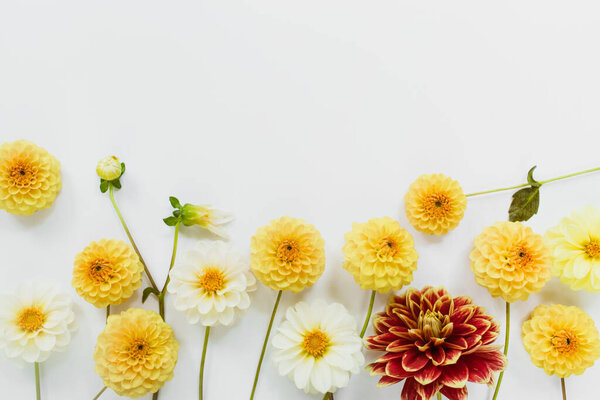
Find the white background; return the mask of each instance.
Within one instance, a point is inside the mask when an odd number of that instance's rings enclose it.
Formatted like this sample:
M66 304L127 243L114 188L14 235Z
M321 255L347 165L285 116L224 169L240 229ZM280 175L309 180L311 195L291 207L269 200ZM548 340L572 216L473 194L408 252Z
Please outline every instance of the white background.
M183 202L208 203L237 214L229 228L234 245L247 254L250 238L257 228L282 215L301 217L316 225L326 240L327 268L318 284L296 296L285 292L277 322L295 301L322 298L343 303L362 324L369 297L341 267L343 238L353 221L363 222L375 216L392 216L414 235L420 259L413 286L444 285L455 295L468 295L503 322L505 304L477 285L468 266L472 240L485 226L506 219L511 192L470 199L466 214L458 229L443 237L427 237L410 227L404 214L403 196L411 182L422 173L442 172L460 181L466 193L522 183L529 167L538 164L538 180L599 166L600 90L600 7L596 1L351 1L226 0L222 1L4 1L0 3L0 141L27 138L50 150L61 162L64 187L53 207L26 218L0 212L2 291L11 291L19 281L34 278L54 279L73 295L80 327L67 352L54 355L42 366L44 400L91 399L102 386L91 359L95 340L104 325L104 312L80 300L70 285L73 258L88 243L103 237L126 239L107 196L100 194L95 169L97 160L112 153L127 163L127 171L117 199L156 280L163 283L170 258L173 230L161 222L171 211L167 196L176 194ZM208 353L205 399L247 399L275 294L262 286L253 296L253 307L231 329L213 328ZM583 307L600 324L600 295L571 291L554 278L542 292L514 305L510 362L499 399L560 399L560 382L531 364L520 340L520 325L536 304L555 302ZM543 186L540 212L528 224L541 234L573 210L587 204L600 206L599 173ZM203 329L191 325L168 304L166 316L182 346L174 378L163 387L161 400L195 399ZM2 399L33 399L33 368L19 369L12 362L0 359ZM287 378L279 377L267 353L256 399L308 399ZM402 384L376 390L376 379L363 372L336 395L336 400L399 399ZM599 378L599 364L582 376L567 379L570 400L591 398ZM180 252L211 235L182 228ZM492 399L490 388L468 384L472 399ZM141 305L139 292L118 310ZM382 308L386 297L379 295L375 309ZM105 392L104 400L118 398L113 392ZM156 309L154 299L144 306Z

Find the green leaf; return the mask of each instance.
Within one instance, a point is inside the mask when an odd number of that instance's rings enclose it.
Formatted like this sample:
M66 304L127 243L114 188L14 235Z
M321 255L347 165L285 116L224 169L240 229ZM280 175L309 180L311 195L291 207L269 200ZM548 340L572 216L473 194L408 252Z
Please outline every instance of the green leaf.
M177 208L178 209L182 207L179 201L176 197L170 195L169 200L173 208Z
M112 181L111 182L114 187L118 189L121 189L122 185L121 187L120 179L118 178Z
M174 212L173 210L173 215L176 217L180 217L181 213L181 211L179 210L175 210Z
M537 166L533 166L529 171L527 176L527 180L530 185L535 188L537 188L541 187L542 184L534 179L533 177L533 173Z
M167 226L174 226L179 222L179 218L174 216L169 216L171 217L164 218L163 220Z
M108 190L109 186L109 182L103 179L101 179L100 185L100 189L102 193L104 193Z
M522 189L514 193L513 198L509 210L509 221L515 222L518 221L527 221L538 212L540 198L539 191L539 186L537 187L530 187Z
M125 171L126 167L125 169L125 163L122 162L121 165L121 175L123 175Z
M144 289L142 297L142 303L146 303L145 302L151 293L158 297L159 295L159 291L152 287L148 287Z

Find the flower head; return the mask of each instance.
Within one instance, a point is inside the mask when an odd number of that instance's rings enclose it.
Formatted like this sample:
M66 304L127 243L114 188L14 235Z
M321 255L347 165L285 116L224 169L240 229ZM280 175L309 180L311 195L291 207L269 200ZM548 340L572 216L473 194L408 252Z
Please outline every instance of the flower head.
M361 289L372 290L377 290L383 293L387 293L391 290L398 290L413 280L413 273L417 268L418 255L414 247L414 241L411 235L400 226L398 222L388 217L372 219L366 223L354 223L352 230L345 235L345 244L342 249L345 257L343 267L351 273Z
M119 178L122 174L122 166L120 160L115 156L108 156L99 161L97 165L96 171L99 177L107 181L112 181Z
M144 267L139 258L131 246L121 240L109 239L103 239L90 243L82 252L76 255L73 272L72 285L80 296L97 307L120 304L131 296L141 285Z
M186 314L189 322L194 323L200 322L207 327L217 324L229 325L233 322L236 311L246 310L250 305L250 299L248 292L256 290L256 280L249 270L249 262L229 245L221 241L215 242L199 242L194 249L184 254L182 259L174 267L170 273L171 281L167 291L175 295L174 305L177 310Z
M0 300L0 346L8 358L15 358L31 363L45 361L52 352L65 350L71 339L71 334L75 329L75 318L72 308L72 302L69 296L60 292L55 286L47 283L27 282L19 285L13 295L1 295Z
M5 143L0 146L0 208L12 214L21 215L30 215L39 210L50 207L61 188L60 163L44 149L26 140L19 140L11 143Z
M556 226L548 230L545 235L546 244L550 248L553 260L552 273L560 278L561 282L576 290L584 289L590 292L600 292L600 210L592 206L586 206L574 212L570 216L565 218Z
M95 370L103 380L104 385L112 389L120 396L127 396L133 398L156 392L169 380L173 377L173 371L177 361L177 353L179 345L175 339L171 328L156 312L135 308L131 308L119 314L109 316L105 328L98 337L93 356L96 365Z
M471 263L470 267L478 284L488 289L493 297L501 297L508 302L527 299L530 294L540 291L551 277L550 264L550 252L544 244L543 237L533 232L531 228L523 225L519 222L506 222L497 223L484 229L474 240L474 248L470 254Z
M287 376L292 379L298 388L303 390L307 393L321 393L334 392L338 389L347 386L351 374L356 374L364 361L362 353L362 341L356 330L356 321L340 303L327 304L322 301L316 301L311 304L300 302L287 310L285 319L278 328L278 332L273 339L273 345L276 349L273 358L278 367L280 375Z
M295 293L315 283L323 273L325 266L324 240L314 226L301 219L286 216L272 221L267 225L259 228L251 240L251 269L259 280L264 284L274 290L290 290Z
M409 189L405 196L405 210L410 223L418 230L427 234L442 235L457 227L464 215L467 203L467 199L458 182L442 174L432 174L428 175L422 175L410 185Z
M222 226L223 225L233 220L233 214L218 210L206 205L194 205L187 203L181 209L181 221L185 226L198 225L227 240L228 234Z
M524 347L531 357L533 364L542 369L549 375L556 375L561 378L565 378L573 374L580 375L600 357L600 343L599 334L591 317L578 307L555 304L550 306L541 305L535 308L529 320L525 321L522 327L522 336Z
M401 400L430 400L438 391L450 400L467 400L466 382L484 383L492 386L494 373L504 370L507 358L493 344L499 333L499 325L468 297L453 297L443 288L426 287L422 290L408 289L402 296L390 296L385 311L376 315L373 322L376 335L367 338L366 348L386 353L367 367L373 375L382 376L377 386L384 387L405 380Z

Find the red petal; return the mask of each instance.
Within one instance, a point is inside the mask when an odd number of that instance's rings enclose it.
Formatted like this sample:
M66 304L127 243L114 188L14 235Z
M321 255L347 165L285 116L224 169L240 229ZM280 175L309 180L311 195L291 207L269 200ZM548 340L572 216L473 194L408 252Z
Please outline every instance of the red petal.
M402 360L402 365L404 370L413 372L421 369L428 363L428 358L422 353L414 349L412 349L404 353Z
M453 336L451 337L446 339L446 347L450 349L466 350L468 347L467 341L463 337L459 336Z
M445 353L446 353L444 364L445 365L450 365L456 363L460 357L461 357L462 353L460 350L452 349L447 349Z
M404 339L398 339L391 343L386 347L386 351L391 352L397 353L401 353L406 351L412 348L414 348L414 343L408 341Z
M456 308L453 314L452 314L450 318L453 323L463 323L468 322L475 312L475 307L468 305L470 306L464 306L457 309Z
M439 347L433 347L425 353L427 357L431 359L434 365L439 365L443 364L446 358L446 355L444 350L441 346Z
M403 379L414 376L414 372L408 371L403 367L403 363L401 359L394 359L387 363L385 370L385 373L390 376L397 379Z
M442 372L442 368L432 365L434 364L428 364L426 367L417 372L414 376L415 380L422 385L428 385L438 379Z
M472 325L468 324L457 323L454 323L454 325L453 334L459 336L465 336L473 333L476 332L476 328Z
M371 363L373 364L369 364L366 368L368 372L369 371L371 376L381 375L385 375L385 371L387 364L385 363Z
M422 399L418 392L418 386L421 386L413 379L410 378L405 381L403 389L401 395L401 400L422 400Z
M392 377L387 376L383 376L379 381L376 386L379 388L389 386L393 384L397 383L401 381L401 379L396 379Z
M390 361L395 359L400 358L403 356L403 353L388 353L376 360L376 363L386 363Z
M436 382L423 386L418 386L417 388L418 392L423 400L428 400L432 398L439 390L441 386Z
M444 387L441 391L442 395L444 395L449 400L467 400L468 396L467 388L466 387L460 388L456 388Z
M441 376L440 381L443 385L448 386L454 388L461 388L465 386L469 376L469 370L464 361L461 360L455 364L443 367L443 372Z

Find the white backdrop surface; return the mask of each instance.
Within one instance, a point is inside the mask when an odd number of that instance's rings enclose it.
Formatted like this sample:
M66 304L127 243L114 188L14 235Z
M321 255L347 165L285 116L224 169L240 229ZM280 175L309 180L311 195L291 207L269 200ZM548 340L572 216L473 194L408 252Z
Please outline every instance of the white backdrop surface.
M419 261L413 286L444 285L455 295L468 295L503 322L505 304L477 285L468 267L472 240L485 226L506 218L511 192L472 198L460 227L444 237L428 237L412 229L404 214L403 196L409 184L421 173L442 172L460 181L466 193L522 183L530 166L538 164L538 180L599 166L600 90L600 5L594 1L354 1L231 0L227 1L5 1L0 2L0 141L27 138L46 148L61 161L64 187L53 206L29 218L0 213L2 291L11 291L21 280L40 278L57 280L74 297L79 328L67 352L53 355L41 368L44 400L90 400L102 386L91 357L96 337L104 325L104 311L82 301L70 286L74 255L94 239L126 238L106 195L100 194L94 165L104 155L115 154L128 164L123 189L115 195L150 269L160 283L164 282L171 252L173 230L160 220L170 214L169 194L191 203L209 203L237 214L229 228L232 243L246 254L255 229L282 215L301 217L316 225L326 240L327 268L320 282L298 295L284 294L276 324L287 307L302 299L322 298L343 303L361 324L370 298L341 267L343 236L354 221L363 222L375 216L392 216L414 235ZM247 399L275 294L262 286L252 297L252 307L232 328L213 328L208 352L205 399ZM570 291L554 278L542 292L514 305L509 360L500 399L560 399L560 381L532 365L520 341L520 326L535 305L555 302L583 307L600 324L600 295ZM528 224L541 234L573 210L589 203L600 207L599 174L544 185L539 213ZM167 302L167 316L181 345L175 376L161 391L163 400L196 399L203 328L189 325ZM256 400L321 398L298 391L290 380L278 376L268 350ZM34 399L33 368L19 369L11 362L0 358L2 399ZM399 399L401 384L376 390L376 379L363 372L336 395L336 400ZM600 364L580 376L567 379L569 400L593 398L600 375ZM197 229L182 229L179 251L183 252L199 240L212 237ZM470 399L491 399L492 391L483 385L469 385ZM141 304L139 293L115 311ZM376 310L382 310L386 296L377 296ZM105 392L102 400L118 399L114 392ZM144 306L155 310L154 299Z

